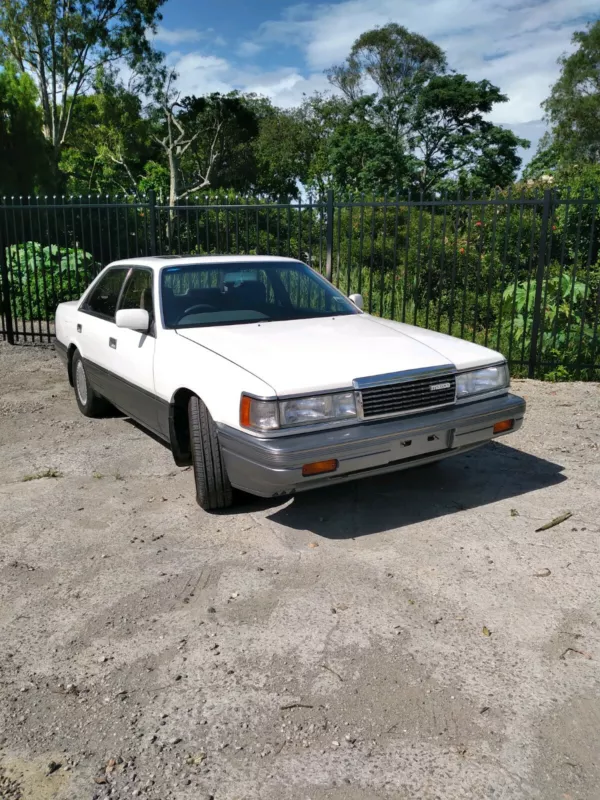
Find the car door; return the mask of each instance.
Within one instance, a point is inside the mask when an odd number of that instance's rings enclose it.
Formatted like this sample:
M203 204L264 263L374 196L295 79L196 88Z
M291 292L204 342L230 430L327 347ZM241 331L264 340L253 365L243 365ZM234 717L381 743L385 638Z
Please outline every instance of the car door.
M115 403L112 395L114 387L111 377L115 364L115 354L114 343L117 332L115 321L115 315L120 294L129 269L125 267L114 267L105 272L84 299L77 312L77 343L86 367L86 372L93 388L100 394Z
M156 397L154 383L154 362L156 335L156 327L154 323L153 272L150 268L134 267L129 272L118 303L118 310L140 308L148 311L150 319L150 329L146 332L122 328L116 328L112 363L117 397L113 402L123 411L145 427L160 435L159 424L159 408L161 401Z

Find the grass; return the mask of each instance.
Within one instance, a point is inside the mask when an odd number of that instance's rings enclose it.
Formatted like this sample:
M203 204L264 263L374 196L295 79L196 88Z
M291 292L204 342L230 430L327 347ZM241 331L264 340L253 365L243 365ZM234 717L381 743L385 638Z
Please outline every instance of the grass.
M27 482L35 480L46 478L59 478L63 477L63 473L53 468L49 468L42 472L24 476L21 480L21 482Z

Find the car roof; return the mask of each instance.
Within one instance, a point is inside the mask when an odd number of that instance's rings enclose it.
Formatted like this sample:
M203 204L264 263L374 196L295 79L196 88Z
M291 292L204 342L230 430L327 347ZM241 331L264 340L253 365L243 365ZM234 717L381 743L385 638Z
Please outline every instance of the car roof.
M107 266L144 266L158 269L167 265L218 264L236 264L254 262L260 263L271 262L293 262L298 263L298 259L289 258L280 256L252 255L189 256L166 255L164 256L148 256L126 259L122 259L112 262Z

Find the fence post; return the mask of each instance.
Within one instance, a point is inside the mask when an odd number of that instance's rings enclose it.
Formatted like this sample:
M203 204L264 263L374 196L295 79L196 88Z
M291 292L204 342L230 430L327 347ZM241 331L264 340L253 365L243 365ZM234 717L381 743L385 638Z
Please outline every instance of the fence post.
M2 228L0 225L0 268L1 286L2 308L6 326L6 336L9 344L14 345L14 335L11 305L10 285L6 257L4 242L2 236ZM3 210L0 210L2 214L7 213Z
M327 280L332 281L333 249L334 225L334 194L332 189L329 189L327 193L326 218L326 276Z
M157 255L156 250L156 243L157 239L156 232L156 193L154 189L150 189L148 193L149 232L150 234L150 255L153 256Z
M534 378L537 361L537 354L543 292L543 284L545 273L548 231L552 202L552 190L546 188L544 192L542 218L538 251L538 262L536 276L536 288L534 301L528 374L528 378Z

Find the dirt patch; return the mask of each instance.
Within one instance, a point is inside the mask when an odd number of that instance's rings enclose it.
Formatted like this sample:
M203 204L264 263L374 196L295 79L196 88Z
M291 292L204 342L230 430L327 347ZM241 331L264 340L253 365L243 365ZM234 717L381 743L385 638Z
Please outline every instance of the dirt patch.
M505 440L433 467L336 487L277 503L256 502L229 514L207 515L195 505L192 472L175 468L170 452L122 417L90 421L79 414L61 362L49 348L0 348L0 797L69 800L149 798L153 800L352 800L462 798L590 798L600 795L594 747L598 721L599 637L600 390L597 384L514 383L530 404L524 428ZM574 516L547 531L535 530L569 510ZM60 765L47 775L50 761Z

